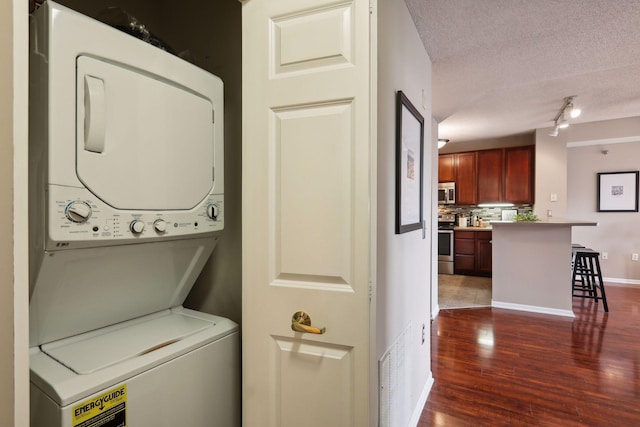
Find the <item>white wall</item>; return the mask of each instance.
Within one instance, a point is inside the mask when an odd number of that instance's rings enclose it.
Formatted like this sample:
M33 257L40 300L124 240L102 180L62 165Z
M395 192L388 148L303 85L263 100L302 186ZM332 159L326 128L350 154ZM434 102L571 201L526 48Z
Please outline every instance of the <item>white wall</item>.
M572 218L597 221L598 227L575 227L573 233L573 241L587 246L599 251L608 253L608 260L601 259L601 267L605 280L626 283L640 284L640 261L631 261L631 253L640 253L640 212L597 212L597 172L632 171L640 171L640 138L635 142L581 146L568 149L568 216ZM600 151L608 150L606 156Z
M431 155L432 159L431 164L431 186L430 190L431 208L431 222L430 226L431 246L432 255L431 258L431 320L435 319L439 311L438 294L438 260L436 255L438 252L438 240L437 229L438 225L437 221L438 217L437 189L438 179L438 151L437 147L438 133L438 124L436 120L432 119L431 139L430 144L433 146Z
M0 233L3 237L0 246L0 411L4 424L16 427L26 427L28 423L29 364L28 356L28 266L27 219L23 213L27 211L27 143L28 49L28 14L26 3L19 0L3 0L0 5L3 12L0 16L0 57L4 58L0 66Z
M8 425L12 425L14 418L14 354L13 329L14 325L13 272L13 231L12 227L13 217L12 213L13 199L12 193L13 177L13 149L12 145L13 131L13 98L12 94L13 74L13 60L8 60L0 63L0 107L0 232L4 237L0 242L0 349L0 384L0 414L7 414L8 419L2 421ZM0 41L0 58L13 58L13 52L12 45L13 41L12 4L3 0L2 5L5 13L0 14L0 27L3 31Z
M543 220L550 216L556 218L567 218L567 177L566 166L567 160L566 133L561 133L556 137L549 136L550 129L538 129L536 133L535 160L535 194L534 213ZM551 201L551 194L556 195L556 201Z
M379 361L402 334L407 331L407 341L400 362L410 374L398 381L396 393L407 393L400 406L394 408L397 425L407 425L411 422L416 423L432 381L430 359L431 268L432 264L431 240L428 231L425 240L421 230L395 235L395 158L395 91L402 90L424 117L424 130L425 150L424 211L427 224L432 224L432 213L430 191L432 184L432 164L436 149L432 144L431 97L431 62L423 46L408 10L403 0L378 1L378 84L377 88L378 128L378 225L377 233L378 257L377 278L377 356ZM426 342L422 345L422 329L425 325Z
M557 137L548 137L551 128L536 130L536 200L534 211L542 218L546 217L547 209L552 209L554 217L565 217L570 219L595 221L600 224L596 227L574 227L572 231L572 241L609 254L607 260L600 259L605 281L640 285L640 261L631 261L631 253L640 253L639 213L597 213L597 172L640 170L640 117L577 124L573 124L567 129L561 131ZM558 202L550 202L551 193L557 194ZM609 154L603 155L602 150L607 150Z

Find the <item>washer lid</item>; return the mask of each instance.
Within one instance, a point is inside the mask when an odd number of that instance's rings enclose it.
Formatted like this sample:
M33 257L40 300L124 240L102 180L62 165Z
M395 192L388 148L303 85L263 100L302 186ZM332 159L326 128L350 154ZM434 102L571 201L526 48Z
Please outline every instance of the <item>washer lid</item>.
M214 322L174 312L166 312L166 315L142 320L138 323L134 321L95 331L40 346L41 350L48 355L78 374L89 374L132 358L142 356L172 344L206 329L215 326Z
M188 88L143 70L82 55L77 58L76 91L76 170L78 178L96 196L114 208L137 210L179 210L192 208L205 198L213 188L214 170L214 109L210 100Z

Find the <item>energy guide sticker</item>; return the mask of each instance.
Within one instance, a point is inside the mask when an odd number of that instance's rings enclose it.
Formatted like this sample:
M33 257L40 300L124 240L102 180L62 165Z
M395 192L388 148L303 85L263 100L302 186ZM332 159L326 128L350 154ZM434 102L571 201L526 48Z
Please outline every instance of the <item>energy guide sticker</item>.
M126 427L126 402L127 398L126 383L104 393L84 401L72 408L72 427Z

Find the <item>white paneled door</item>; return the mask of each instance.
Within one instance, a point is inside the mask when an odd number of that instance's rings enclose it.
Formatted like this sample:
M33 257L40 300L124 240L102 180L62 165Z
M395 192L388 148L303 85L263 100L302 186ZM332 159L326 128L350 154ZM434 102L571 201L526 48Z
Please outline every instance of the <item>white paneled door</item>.
M371 85L371 29L369 0L246 0L243 5L243 409L245 427L349 427L370 425L371 349L370 326L372 322L371 298L373 278L375 169L373 123L374 106ZM311 318L305 332L292 330L292 316L303 311Z

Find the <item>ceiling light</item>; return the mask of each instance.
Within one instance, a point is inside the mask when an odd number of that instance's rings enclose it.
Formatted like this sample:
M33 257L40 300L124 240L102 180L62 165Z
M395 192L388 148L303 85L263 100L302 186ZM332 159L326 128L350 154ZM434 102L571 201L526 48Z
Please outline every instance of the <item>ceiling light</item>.
M449 141L449 139L438 139L438 149L439 149L445 146Z
M581 109L578 108L574 106L572 102L569 102L565 111L571 118L575 118L579 117L581 113Z
M554 137L558 136L559 132L559 128L557 124L549 134L549 136L553 136Z

